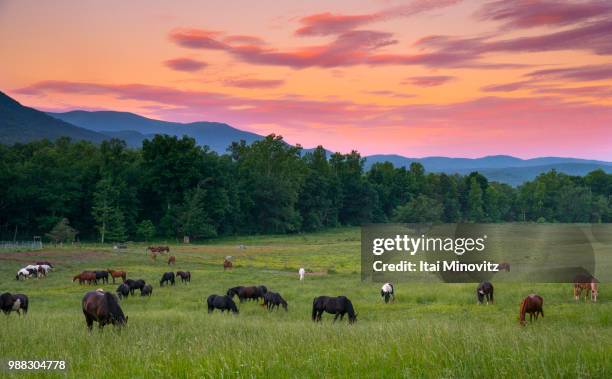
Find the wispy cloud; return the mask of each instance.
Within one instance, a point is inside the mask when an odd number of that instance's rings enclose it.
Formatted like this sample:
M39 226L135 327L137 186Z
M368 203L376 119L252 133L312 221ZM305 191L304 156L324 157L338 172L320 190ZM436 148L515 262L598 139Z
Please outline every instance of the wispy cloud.
M189 58L177 58L164 61L164 65L174 70L180 71L191 72L199 71L207 66L207 63Z
M410 84L421 87L427 87L438 86L446 83L450 81L456 79L452 76L442 75L433 75L431 76L418 76L412 77L405 79L402 83L406 84Z
M243 88L275 88L280 86L284 84L284 80L258 79L235 79L231 80L225 80L223 83L228 86Z

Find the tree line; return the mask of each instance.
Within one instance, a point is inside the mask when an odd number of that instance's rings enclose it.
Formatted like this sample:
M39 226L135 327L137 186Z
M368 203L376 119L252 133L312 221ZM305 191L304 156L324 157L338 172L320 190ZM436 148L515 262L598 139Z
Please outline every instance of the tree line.
M31 239L35 234L51 240L101 240L106 242L168 238L199 240L222 235L243 234L294 233L346 225L385 222L608 222L612 221L612 176L599 169L581 177L550 171L516 188L489 180L477 172L462 176L426 172L420 163L412 163L409 168L395 167L390 163L376 163L368 170L364 169L365 159L357 152L329 155L321 146L305 154L301 148L285 143L280 136L271 135L255 143L234 142L222 156L196 144L194 138L157 135L153 139L144 141L141 149L128 149L123 141L114 139L98 145L62 138L52 142L46 140L0 147L0 239Z

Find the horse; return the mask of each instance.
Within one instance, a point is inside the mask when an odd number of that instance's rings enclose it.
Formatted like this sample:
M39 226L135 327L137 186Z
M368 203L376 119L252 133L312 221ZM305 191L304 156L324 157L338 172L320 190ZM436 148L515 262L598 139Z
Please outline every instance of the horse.
M46 265L50 267L52 270L54 267L50 262L46 261L38 261L37 260L36 265Z
M82 300L82 309L86 321L87 327L91 332L94 320L98 323L101 330L107 324L111 324L115 326L123 326L127 324L128 318L123 312L116 298L112 293L106 292L91 291L85 294Z
M96 279L97 280L101 280L103 284L104 283L108 284L108 279L109 273L106 271L95 271Z
M87 271L83 271L83 272L73 277L73 282L77 280L78 279L79 280L79 284L83 284L84 282L88 282L88 284L92 284L93 283L97 284L97 280L95 272Z
M24 280L28 278L32 275L31 272L24 268L23 268L19 270L16 275L16 280L19 280L23 278Z
M585 291L585 301L586 301L590 291L592 301L596 303L598 292L597 285L598 280L589 274L577 274L574 279L574 296L576 301L578 301L583 291Z
M210 295L207 300L208 313L212 313L215 309L219 309L222 313L226 310L235 314L240 313L236 305L230 296Z
M160 288L161 286L162 288L164 283L168 284L169 283L174 286L175 284L175 276L174 272L165 272L162 277L160 281Z
M233 265L231 261L227 259L224 259L223 265L224 271L228 269L232 269L233 267Z
M191 274L189 271L185 272L181 271L177 271L175 275L180 277L182 282L187 283L185 282L190 282L191 278Z
M161 253L165 252L169 253L170 250L168 246L149 246L147 249L147 250L152 252L153 253Z
M482 304L485 297L488 305L489 301L493 303L494 299L493 294L494 296L494 289L493 285L489 282L485 281L485 282L480 283L476 290L478 303Z
M262 299L267 290L268 289L264 286L252 286L248 287L240 287L236 294L237 294L241 303L247 300L253 300L258 301L261 297ZM234 295L230 295L229 290L228 289L228 295L232 296Z
M122 283L117 287L116 292L119 298L119 299L126 298L129 296L130 292L130 288L128 284L124 283Z
M268 292L264 294L263 299L264 303L261 305L267 307L268 311L272 311L275 306L277 310L280 304L285 310L286 311L288 311L288 305L287 303L282 297L279 293L273 292Z
M168 265L175 264L176 260L176 257L174 256L170 256L167 263Z
M0 309L8 316L10 312L14 311L21 315L21 310L23 310L23 315L26 315L28 311L29 301L28 297L23 294L17 294L13 295L7 292L0 295Z
M510 264L506 262L502 262L498 264L498 271L506 270L504 271L508 272L510 271Z
M136 280L127 279L124 283L125 283L129 286L130 290L130 294L133 296L136 289L142 290L142 289L146 284L145 280L140 279Z
M382 286L381 291L381 295L384 299L385 303L389 303L390 298L392 298L393 303L395 299L394 292L394 288L392 284L393 283L386 283Z
M544 317L542 306L543 306L543 299L541 296L534 294L530 294L522 301L520 309L519 317L519 321L521 325L526 325L525 314L529 312L531 322L535 316L536 322L539 314Z
M113 282L114 285L115 283L115 278L122 278L122 281L125 281L127 276L127 273L124 271L117 271L109 269L107 269L107 272L111 275Z
M335 297L321 296L316 298L313 300L312 315L312 320L315 322L320 322L323 311L331 314L335 314L334 321L335 323L339 316L341 321L343 319L344 315L348 313L348 322L351 324L357 321L357 315L354 310L352 303L347 297L343 296Z
M149 284L145 284L141 289L141 296L151 296L153 291L153 287Z
M42 264L40 265L38 265L37 271L38 277L42 277L40 276L46 277L49 272L51 269L50 265Z
M305 270L303 267L298 270L299 278L300 281L303 281L305 276Z

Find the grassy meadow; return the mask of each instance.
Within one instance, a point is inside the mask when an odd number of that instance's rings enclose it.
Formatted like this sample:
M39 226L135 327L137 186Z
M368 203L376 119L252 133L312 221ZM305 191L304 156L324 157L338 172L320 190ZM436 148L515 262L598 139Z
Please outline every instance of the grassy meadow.
M475 284L432 284L400 283L396 285L396 301L386 306L379 295L380 284L360 282L360 233L358 228L346 228L320 233L289 236L224 237L204 244L171 245L171 254L177 257L177 264L169 270L162 255L155 263L145 254L145 244L132 244L126 251L118 252L107 246L88 245L65 247L48 246L38 252L0 252L0 292L24 293L30 297L30 314L21 318L14 314L0 317L0 359L5 367L7 359L21 360L50 359L68 361L67 372L10 372L2 367L0 377L196 378L271 377L317 378L344 377L359 378L406 377L458 378L529 377L612 378L612 297L609 283L601 283L598 303L574 302L570 284L530 284L500 283L495 286L496 304L476 305ZM127 327L120 331L108 326L88 334L80 305L83 294L98 287L115 292L116 284L89 286L72 282L72 276L84 270L108 268L127 270L129 278L141 278L155 285L152 298L130 297L120 303L129 320ZM281 310L269 313L253 302L239 303L240 315L208 314L204 301L209 294L224 294L229 286L261 284L281 293L289 304L289 312ZM342 294L351 299L358 314L358 323L349 326L346 321L332 324L332 315L324 314L322 323L316 325L309 319L314 296ZM525 295L537 291L544 299L544 318L525 327L517 323L519 303ZM57 267L46 279L15 281L17 269L37 260L49 260ZM188 270L192 272L192 283L159 288L159 279L164 271ZM223 272L222 261L226 255L234 256L235 270ZM303 266L311 272L303 283L298 280L297 269Z

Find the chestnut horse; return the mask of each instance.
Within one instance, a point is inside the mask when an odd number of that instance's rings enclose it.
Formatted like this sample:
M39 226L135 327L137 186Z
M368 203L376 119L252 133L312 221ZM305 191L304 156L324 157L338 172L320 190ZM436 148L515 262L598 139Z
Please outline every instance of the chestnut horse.
M169 253L170 250L168 246L149 246L147 249L147 250L152 252L153 253L162 253L164 252Z
M530 322L533 321L534 315L536 322L539 314L544 317L542 308L543 304L543 299L541 296L534 294L530 294L523 300L521 304L519 316L519 320L521 325L526 325L526 321L525 316L528 313L530 316Z
M598 282L597 279L590 275L584 274L577 274L574 279L574 296L576 301L578 301L584 290L585 292L585 301L586 301L590 291L592 301L595 302L597 301L597 296L598 292L597 285Z
M167 265L175 264L176 260L176 257L174 256L170 256L167 263L169 264Z
M88 282L88 284L97 283L96 273L94 272L89 271L85 271L73 277L73 282L77 280L79 280L79 284L83 284L84 282Z
M122 280L122 282L126 280L127 274L125 271L117 271L109 269L107 269L107 272L111 275L113 282L114 285L115 283L115 278L121 278Z
M225 271L227 269L232 269L233 267L233 265L231 261L227 259L224 259L223 266Z
M510 264L506 262L500 262L498 266L498 271L506 270L504 271L508 272L510 271Z

